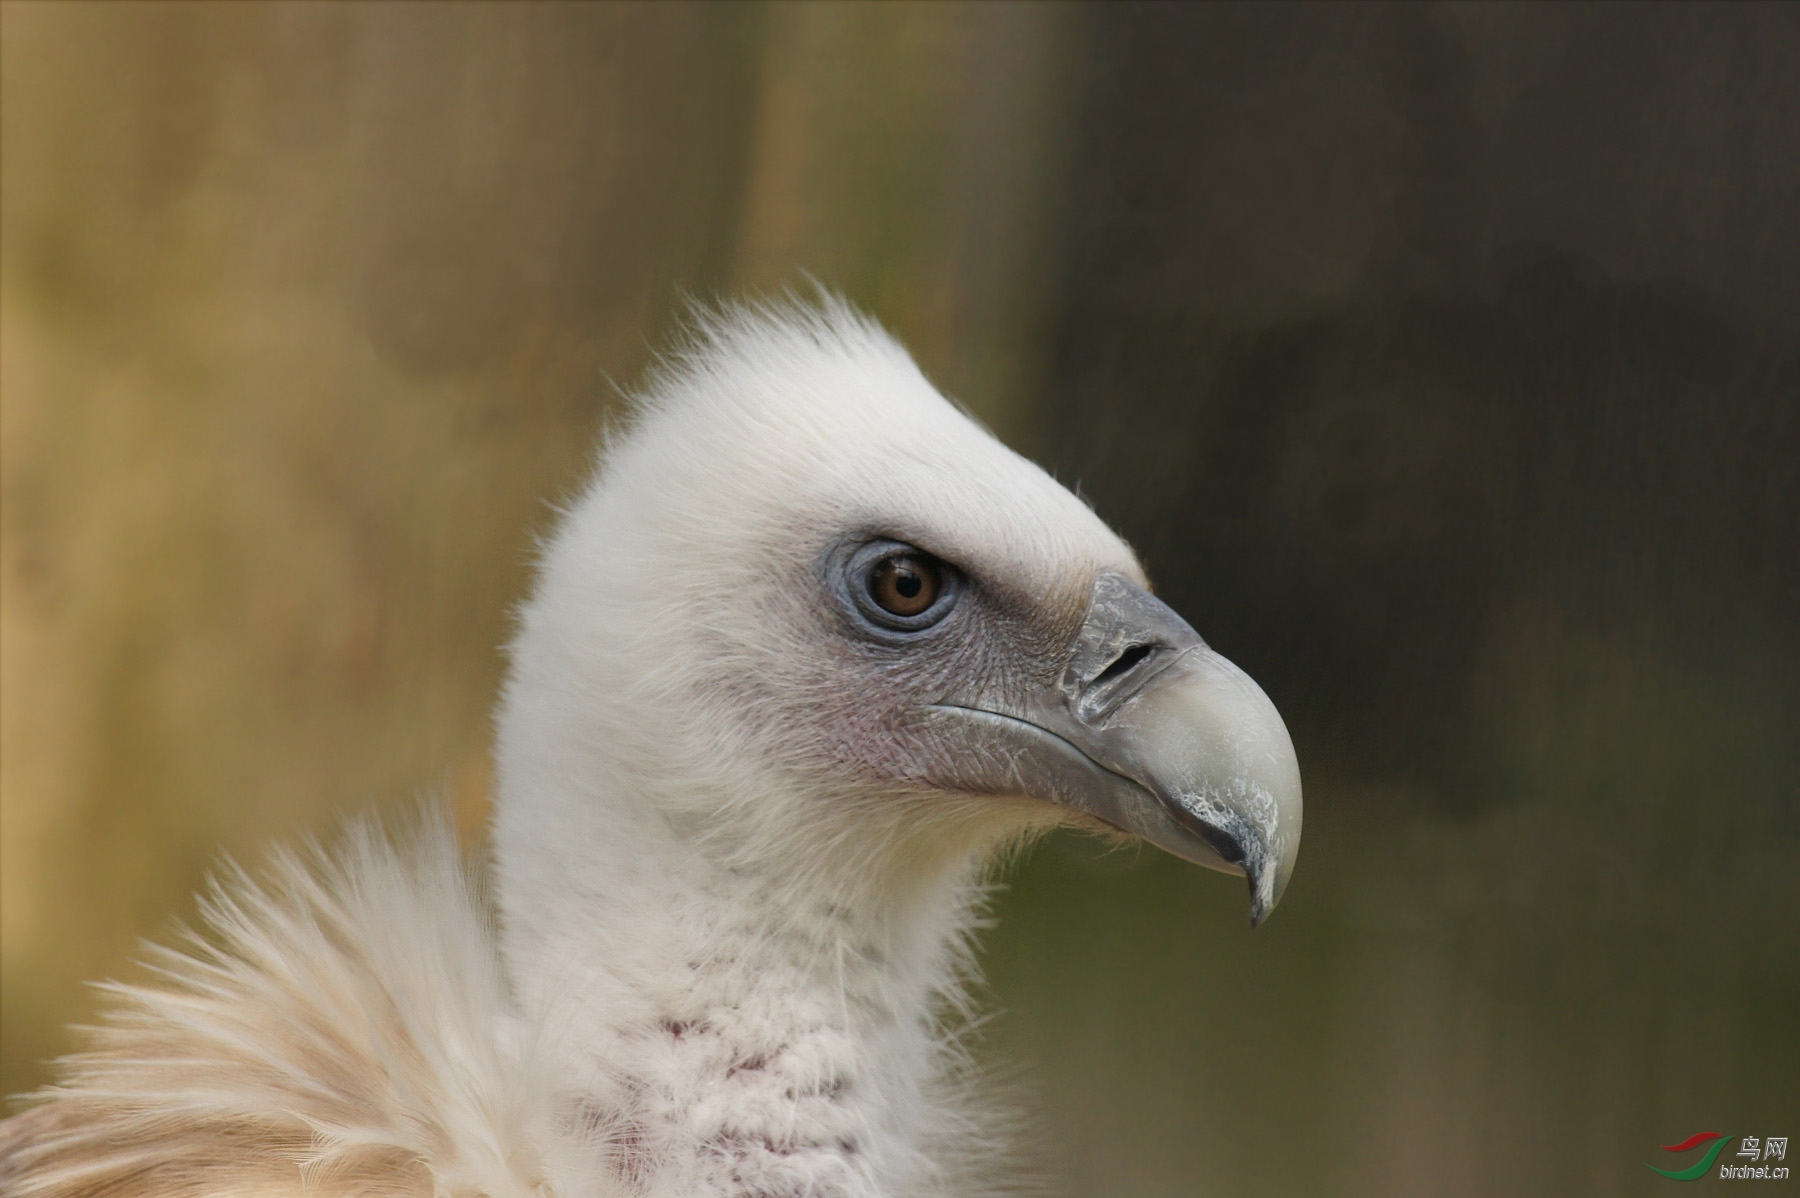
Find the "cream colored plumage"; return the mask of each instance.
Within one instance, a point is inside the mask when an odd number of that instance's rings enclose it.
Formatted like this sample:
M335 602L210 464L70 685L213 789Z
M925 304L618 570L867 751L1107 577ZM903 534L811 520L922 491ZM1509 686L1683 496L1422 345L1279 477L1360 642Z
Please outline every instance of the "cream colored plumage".
M661 372L546 550L536 594L523 611L498 723L493 882L498 924L435 816L396 837L359 823L331 851L279 857L264 880L229 874L206 907L207 939L156 954L157 985L115 989L112 1019L37 1106L0 1127L0 1192L20 1198L415 1195L437 1198L922 1195L997 1192L1012 1183L1000 1117L970 1083L954 1037L984 870L1002 848L1061 822L1118 828L1251 880L1253 919L1278 899L1299 842L1299 785L1285 731L1260 691L1147 594L1131 552L1077 499L944 402L885 333L830 302L819 310L743 311L712 319ZM881 587L903 575L924 611Z

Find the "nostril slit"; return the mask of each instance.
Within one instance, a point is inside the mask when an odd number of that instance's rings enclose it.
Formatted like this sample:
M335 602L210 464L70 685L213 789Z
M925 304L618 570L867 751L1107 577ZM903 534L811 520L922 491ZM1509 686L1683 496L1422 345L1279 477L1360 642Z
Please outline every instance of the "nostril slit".
M1137 644L1128 647L1094 679L1093 685L1101 685L1126 673L1150 655L1156 646L1149 644Z

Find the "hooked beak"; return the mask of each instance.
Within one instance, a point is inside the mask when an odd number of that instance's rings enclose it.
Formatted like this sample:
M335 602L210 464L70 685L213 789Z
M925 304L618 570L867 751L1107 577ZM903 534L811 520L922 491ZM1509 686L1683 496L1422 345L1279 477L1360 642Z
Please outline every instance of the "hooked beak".
M1179 615L1123 576L1109 571L1098 578L1086 620L1058 685L997 710L944 703L931 708L930 718L956 734L985 778L976 789L1005 790L1062 804L1157 845L1184 859L1249 879L1251 924L1258 926L1279 901L1295 865L1302 824L1302 794L1296 755L1283 721L1267 696L1242 670L1211 650Z

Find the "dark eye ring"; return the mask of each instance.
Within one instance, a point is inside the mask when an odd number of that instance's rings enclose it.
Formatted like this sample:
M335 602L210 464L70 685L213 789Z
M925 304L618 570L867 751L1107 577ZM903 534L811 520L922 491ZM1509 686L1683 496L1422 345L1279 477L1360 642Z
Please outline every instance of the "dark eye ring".
M853 606L868 623L893 632L912 633L934 626L949 613L961 588L962 578L954 568L933 555L897 540L879 539L854 547L845 546L848 557L841 576Z

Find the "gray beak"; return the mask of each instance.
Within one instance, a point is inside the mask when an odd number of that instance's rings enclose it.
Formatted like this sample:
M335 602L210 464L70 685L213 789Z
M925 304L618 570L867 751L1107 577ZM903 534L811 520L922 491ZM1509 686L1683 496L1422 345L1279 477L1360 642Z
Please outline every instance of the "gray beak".
M1251 925L1259 925L1280 899L1294 866L1301 834L1302 794L1296 755L1281 716L1254 681L1214 651L1170 608L1121 575L1101 574L1083 627L1058 685L997 710L940 703L930 713L939 733L954 733L971 755L982 789L1012 791L1066 805L1196 863L1249 879Z

